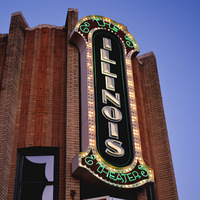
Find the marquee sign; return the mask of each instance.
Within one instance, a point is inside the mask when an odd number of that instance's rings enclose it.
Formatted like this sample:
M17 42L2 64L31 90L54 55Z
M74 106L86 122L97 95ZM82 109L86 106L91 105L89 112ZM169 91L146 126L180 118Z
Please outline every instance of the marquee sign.
M153 170L147 166L143 160L141 146L135 97L132 66L131 61L132 56L136 56L139 51L138 45L132 36L123 25L119 24L112 20L101 16L88 16L79 21L71 35L71 41L77 45L80 51L81 77L81 129L82 151L74 159L72 165L72 171L73 175L83 178L87 178L87 174L91 175L105 183L120 188L132 188L141 186L148 182L154 182Z

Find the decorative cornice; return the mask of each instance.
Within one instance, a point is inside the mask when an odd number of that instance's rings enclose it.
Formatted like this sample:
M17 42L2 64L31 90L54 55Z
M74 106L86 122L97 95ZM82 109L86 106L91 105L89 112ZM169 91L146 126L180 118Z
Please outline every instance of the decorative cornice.
M52 28L57 29L64 29L67 27L63 26L58 26L46 24L41 24L37 26L32 28L27 28L24 30L33 30L45 28L54 29Z

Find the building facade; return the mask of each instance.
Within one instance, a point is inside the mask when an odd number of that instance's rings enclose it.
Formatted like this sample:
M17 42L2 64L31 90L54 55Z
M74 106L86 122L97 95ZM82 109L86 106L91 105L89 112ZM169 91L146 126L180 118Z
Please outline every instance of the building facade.
M131 64L133 75L134 88L142 155L145 163L154 170L154 180L138 187L124 189L111 187L107 184L102 184L98 182L90 182L77 176L73 172L73 160L79 152L83 151L81 146L83 121L82 114L84 105L81 96L83 92L81 88L83 76L81 70L81 51L70 38L73 31L78 22L78 10L69 8L65 26L61 27L49 25L40 25L31 29L20 12L12 14L9 33L0 35L0 162L0 199L4 200L19 199L70 199L74 200L85 199L111 199L150 200L157 199L161 200L178 199L177 191L171 155L167 130L161 94L155 55L151 52L137 57L132 57Z

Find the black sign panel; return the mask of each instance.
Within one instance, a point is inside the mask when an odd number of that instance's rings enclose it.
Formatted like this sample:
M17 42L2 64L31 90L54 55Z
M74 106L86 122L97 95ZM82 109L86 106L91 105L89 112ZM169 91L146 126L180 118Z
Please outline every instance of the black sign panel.
M111 165L119 167L123 167L131 164L134 158L133 147L133 140L131 132L130 118L127 95L127 88L125 71L124 56L122 45L117 36L114 34L105 30L94 31L93 38L93 56L94 66L95 98L96 120L96 141L97 149L102 158Z

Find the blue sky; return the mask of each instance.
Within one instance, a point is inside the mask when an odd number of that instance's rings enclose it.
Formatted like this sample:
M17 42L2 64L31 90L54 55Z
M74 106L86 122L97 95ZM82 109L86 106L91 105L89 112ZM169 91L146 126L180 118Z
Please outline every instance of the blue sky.
M199 157L199 147L200 133L199 129L200 119L200 94L199 90L200 82L200 64L199 60L200 46L200 1L196 0L184 0L180 1L176 0L156 0L146 1L142 0L138 1L132 0L103 0L99 1L89 0L82 1L78 0L67 1L59 0L55 1L49 0L36 0L32 1L24 0L7 0L5 1L1 0L0 9L0 33L8 33L11 13L19 11L22 12L30 27L36 26L40 24L48 24L60 26L64 26L68 8L77 8L79 11L79 19L85 16L94 14L105 16L114 20L127 26L129 31L133 35L139 46L141 55L152 50L156 56L166 119L177 184L179 196L179 200L196 200L199 196L199 186L200 174L198 170L200 164Z

